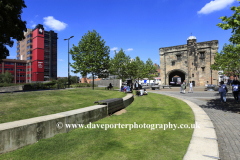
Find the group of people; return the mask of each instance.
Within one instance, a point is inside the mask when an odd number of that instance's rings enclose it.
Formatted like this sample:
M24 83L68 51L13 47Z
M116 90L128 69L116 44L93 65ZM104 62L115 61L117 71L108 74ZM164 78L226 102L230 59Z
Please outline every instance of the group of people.
M234 79L231 83L233 96L235 100L236 104L237 102L238 104L239 94L240 83L237 79L236 77L235 80ZM221 102L227 103L226 102L226 93L228 92L228 88L227 87L224 83L225 82L221 81L219 87L219 92L221 100Z
M179 92L185 94L185 91L187 87L187 85L184 79L184 82L181 82L181 92ZM189 86L189 92L187 93L193 93L193 85L192 81L190 81Z

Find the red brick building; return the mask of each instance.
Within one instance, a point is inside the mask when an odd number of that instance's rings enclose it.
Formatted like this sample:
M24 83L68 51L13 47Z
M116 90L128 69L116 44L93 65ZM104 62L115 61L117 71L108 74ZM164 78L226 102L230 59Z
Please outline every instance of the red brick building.
M25 39L17 42L17 60L25 60L27 64L27 66L26 75L27 79L26 83L29 83L33 81L48 81L53 79L57 79L57 33L53 33L55 32L51 30L49 31L45 31L42 24L38 24L33 30L29 29L25 32L24 33Z
M27 61L23 60L7 59L3 59L0 63L0 74L4 74L7 71L11 73L14 78L13 81L13 83L26 83L26 79Z

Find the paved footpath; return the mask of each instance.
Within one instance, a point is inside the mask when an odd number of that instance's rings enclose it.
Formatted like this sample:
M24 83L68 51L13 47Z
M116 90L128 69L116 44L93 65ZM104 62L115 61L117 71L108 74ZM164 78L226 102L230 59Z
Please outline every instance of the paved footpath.
M219 103L220 100L218 92L213 92L201 91L190 93L183 94L178 91L172 91L168 90L168 91L161 90L151 91L149 89L149 92L173 96L185 99L190 101L196 104L202 108L208 115L212 121L214 125L217 136L219 148L219 155L222 160L240 160L240 117L239 110L233 110L240 107L240 103L235 104L231 93L228 93L227 98L227 103ZM211 159L213 158L208 158Z

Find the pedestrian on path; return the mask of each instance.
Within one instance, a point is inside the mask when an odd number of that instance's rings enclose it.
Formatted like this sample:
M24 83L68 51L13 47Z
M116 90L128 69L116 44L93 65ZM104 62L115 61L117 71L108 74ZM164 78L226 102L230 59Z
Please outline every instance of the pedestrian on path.
M233 95L236 102L237 104L238 102L238 95L239 91L238 86L238 81L236 80L234 80L232 86Z
M182 90L183 82L181 82L181 92L179 93L182 93Z
M185 79L182 86L183 93L185 94L186 84Z
M190 88L188 93L192 93L193 93L193 86L192 81L190 81L189 86ZM191 92L191 91L192 91L192 92Z
M220 93L221 102L227 103L226 102L226 96L227 88L223 81L221 81L219 87L219 95Z

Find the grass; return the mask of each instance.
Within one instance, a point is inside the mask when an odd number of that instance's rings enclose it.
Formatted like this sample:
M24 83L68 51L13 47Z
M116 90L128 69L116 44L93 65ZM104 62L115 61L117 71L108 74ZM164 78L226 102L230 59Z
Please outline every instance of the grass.
M68 133L60 134L48 139L43 139L32 145L26 146L15 151L0 155L0 160L13 159L53 159L51 160L60 159L70 159L93 160L98 159L103 160L114 159L118 160L127 159L131 160L134 159L149 159L178 160L182 159L186 152L194 129L175 129L177 130L169 129L165 130L161 129L149 130L151 129L134 129L130 130L126 128L122 129L110 129L106 130L102 129L87 129L81 128L72 130ZM167 124L170 122L173 124L194 124L194 116L190 107L185 103L174 98L152 93L149 93L149 95L135 98L134 102L126 108L127 112L118 116L114 115L95 122L94 124L132 124L135 122L138 124Z
M0 123L10 122L13 121L31 118L46 115L67 111L77 109L94 105L93 103L96 101L101 100L112 98L121 98L127 95L121 92L114 91L110 91L102 90L105 88L95 88L93 91L92 88L81 88L79 89L72 89L60 90L44 91L24 92L11 94L11 93L0 94Z

